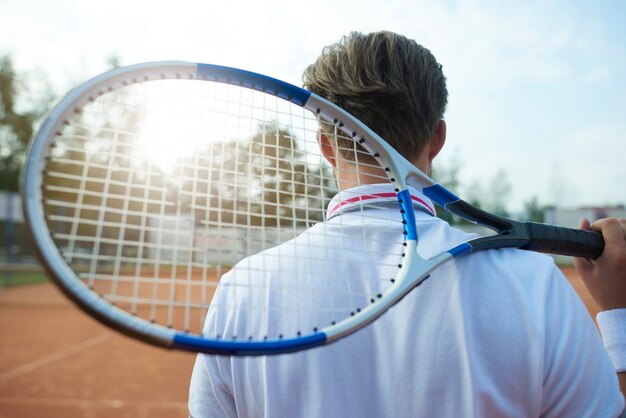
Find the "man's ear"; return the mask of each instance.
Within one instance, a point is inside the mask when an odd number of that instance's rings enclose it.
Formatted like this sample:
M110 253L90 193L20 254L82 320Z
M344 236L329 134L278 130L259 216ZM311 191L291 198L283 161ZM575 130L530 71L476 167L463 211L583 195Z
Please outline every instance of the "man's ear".
M444 120L440 120L429 143L428 156L429 164L437 156L442 149L445 143L447 131L447 127Z
M317 135L319 144L322 154L325 158L331 165L332 167L336 167L336 159L335 150L330 139L327 135L320 131L318 131Z

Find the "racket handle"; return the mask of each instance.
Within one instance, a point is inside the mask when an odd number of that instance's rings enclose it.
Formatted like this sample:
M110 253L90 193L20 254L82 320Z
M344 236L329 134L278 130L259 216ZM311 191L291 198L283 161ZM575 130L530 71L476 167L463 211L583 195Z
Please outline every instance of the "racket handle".
M595 259L600 256L604 248L604 241L601 234L596 232L579 230L538 223L526 222L525 223L530 239L529 243L521 247L523 249L547 253L565 255L590 259Z

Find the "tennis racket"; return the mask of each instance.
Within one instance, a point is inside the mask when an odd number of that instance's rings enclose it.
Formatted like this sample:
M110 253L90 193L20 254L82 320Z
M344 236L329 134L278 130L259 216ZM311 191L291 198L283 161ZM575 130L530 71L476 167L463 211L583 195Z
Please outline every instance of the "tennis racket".
M290 352L331 343L367 325L393 306L443 263L471 252L507 247L595 259L604 249L600 234L540 224L508 220L483 211L462 200L418 170L364 124L334 104L303 89L266 76L227 67L181 62L154 62L115 69L90 80L67 94L49 113L29 147L22 180L24 215L40 261L56 284L77 305L104 324L133 337L162 347L218 354L253 355ZM435 212L425 196L452 213L497 232L455 246L432 257L419 256L415 211ZM349 139L350 147L334 145L344 155L352 155L352 171L360 173L338 195L334 178L350 176L328 163L334 159L320 142L323 136L329 144L338 137Z

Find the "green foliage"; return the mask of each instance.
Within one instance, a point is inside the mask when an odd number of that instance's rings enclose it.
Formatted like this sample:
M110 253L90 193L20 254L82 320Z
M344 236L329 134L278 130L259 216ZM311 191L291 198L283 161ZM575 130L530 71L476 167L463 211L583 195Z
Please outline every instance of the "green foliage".
M29 92L20 76L14 70L11 58L3 55L0 59L0 190L17 191L20 171L27 145L33 134L35 122L40 118L50 104L52 94L48 91L37 105L30 104L25 111L21 99Z
M182 164L190 170L194 167L195 172L186 173L185 178L190 179L183 184L182 196L195 214L195 219L208 224L217 223L231 223L270 227L282 227L293 226L294 220L310 224L322 220L326 205L336 191L330 167L306 163L304 154L299 148L299 140L289 131L280 127L277 122L261 124L248 141L222 141L212 143L207 151L195 157L210 164L198 167L198 161ZM303 224L298 226L306 227L310 225Z
M509 199L511 192L511 184L505 171L500 169L491 178L487 179L486 188L484 181L475 180L468 185L462 185L459 176L461 165L456 158L448 166L438 162L433 171L433 178L452 192L456 192L460 189L464 188L463 198L472 205L500 216L507 217L511 216L506 207L506 203ZM522 219L540 223L545 221L545 213L551 206L540 203L536 195L524 203ZM437 215L451 224L456 225L468 224L469 222L459 217L453 215L438 207L437 208Z
M550 208L549 206L540 204L538 200L537 196L533 196L533 197L524 203L524 218L529 221L541 223L545 221L545 214L546 210Z
M468 185L461 182L460 175L462 164L456 155L446 166L439 161L437 161L433 169L432 177L440 184L452 192L462 196L465 201L475 206L500 216L508 217L510 215L507 209L506 205L511 194L511 185L506 173L504 170L498 170L490 179L484 178L479 181L475 180ZM458 225L468 224L470 222L451 214L440 208L437 208L437 215L451 224Z
M49 281L48 276L43 271L35 270L27 270L23 271L21 270L15 271L5 267L3 270L0 270L0 289L5 288L30 285L44 283Z
M448 165L444 165L438 160L433 167L432 178L447 189L454 193L457 193L460 186L459 174L461 169L461 165L457 158L456 158ZM438 217L451 224L459 223L460 219L438 206L435 206L436 212Z

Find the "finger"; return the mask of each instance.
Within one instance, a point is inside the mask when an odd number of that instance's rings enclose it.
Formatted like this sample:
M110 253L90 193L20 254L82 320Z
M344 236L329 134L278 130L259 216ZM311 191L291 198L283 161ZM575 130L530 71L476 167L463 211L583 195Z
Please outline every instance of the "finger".
M619 223L622 228L622 229L626 228L626 219L622 218L602 218L597 220L591 225L591 229L593 230L600 231L601 228L605 226L608 221L608 223L612 223L616 222ZM581 222L587 219L583 218Z
M590 270L592 265L592 261L588 259L584 258L574 258L575 267L579 270L586 270L584 271ZM591 222L586 218L580 218L578 227L580 230L591 231Z
M591 225L590 221L586 218L581 218L579 222L579 224L578 228L581 230L589 230L591 229Z
M602 233L606 247L611 247L623 249L626 249L626 220L613 218L607 218L596 221L592 226L592 229Z

